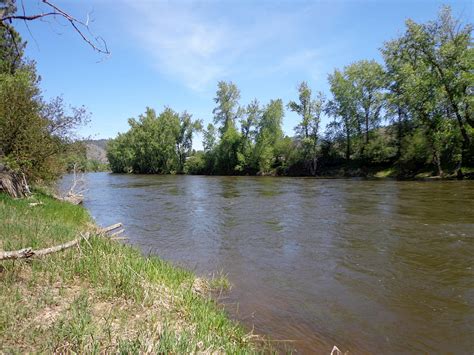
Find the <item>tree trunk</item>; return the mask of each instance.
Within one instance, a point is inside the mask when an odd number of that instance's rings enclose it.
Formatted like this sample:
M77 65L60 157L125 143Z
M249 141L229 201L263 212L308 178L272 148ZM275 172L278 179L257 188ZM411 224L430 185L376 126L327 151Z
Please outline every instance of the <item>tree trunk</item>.
M402 111L400 107L398 107L398 113L397 132L397 152L396 159L399 160L401 156L402 146L403 129L402 124Z
M367 111L365 114L365 144L367 145L369 142L369 115Z
M315 156L308 161L308 165L310 173L312 176L316 176L317 169L318 157Z
M350 159L351 148L350 145L350 135L349 130L350 129L346 128L346 160L349 161Z
M3 191L9 195L14 198L22 198L28 196L30 192L25 176L22 174L11 171L4 166L0 164L0 191Z
M434 152L433 159L435 163L437 168L438 174L441 177L443 177L444 173L441 166L441 160L439 152L435 149Z

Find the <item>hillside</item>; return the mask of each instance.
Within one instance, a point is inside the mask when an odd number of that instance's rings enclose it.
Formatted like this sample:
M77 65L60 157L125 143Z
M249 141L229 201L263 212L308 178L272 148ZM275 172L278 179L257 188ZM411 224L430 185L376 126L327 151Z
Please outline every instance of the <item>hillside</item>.
M100 139L98 140L88 140L84 141L84 142L86 146L86 151L87 159L90 160L95 160L100 162L101 163L108 163L108 162L106 154L106 146L109 140L110 139Z

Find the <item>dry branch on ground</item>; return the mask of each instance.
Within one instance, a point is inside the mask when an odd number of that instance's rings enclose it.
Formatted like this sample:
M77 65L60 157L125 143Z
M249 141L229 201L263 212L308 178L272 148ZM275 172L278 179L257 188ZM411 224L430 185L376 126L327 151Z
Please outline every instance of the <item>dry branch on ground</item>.
M80 237L65 243L51 247L38 250L34 250L30 247L19 250L13 251L0 251L0 261L9 260L25 259L33 257L40 257L57 252L70 248L79 244L82 240L86 240L90 237L90 233L81 234ZM104 235L109 232L117 229L122 227L122 223L118 223L104 228L98 231L100 235ZM116 235L122 232L124 230L120 230L120 231L113 234Z

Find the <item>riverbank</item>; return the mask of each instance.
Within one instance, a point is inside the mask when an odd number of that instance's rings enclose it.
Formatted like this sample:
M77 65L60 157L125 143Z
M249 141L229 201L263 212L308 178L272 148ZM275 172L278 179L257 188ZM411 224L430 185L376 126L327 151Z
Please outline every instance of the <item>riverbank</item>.
M436 173L431 170L419 170L415 172L401 172L393 166L385 167L367 167L363 168L354 166L346 166L345 165L328 168L323 168L318 171L315 177L320 178L336 179L357 178L380 179L393 179L406 181L441 180L474 180L474 167L470 167L462 168L460 174L454 170L449 170L445 171L443 176L436 175ZM273 176L285 176L298 177L309 176L297 171L289 174L280 175L276 173L269 175Z
M38 259L6 261L0 263L0 352L163 352L180 353L203 352L247 353L259 350L258 344L253 340L254 336L246 333L242 327L228 319L227 315L210 297L210 289L218 285L220 280L206 281L198 278L189 271L176 267L156 257L144 257L134 248L99 236L87 211L82 207L60 202L38 192L30 199L14 200L0 193L0 250L16 250L28 247L39 249L63 243L74 239L82 232L94 233L91 238L83 241L76 247Z

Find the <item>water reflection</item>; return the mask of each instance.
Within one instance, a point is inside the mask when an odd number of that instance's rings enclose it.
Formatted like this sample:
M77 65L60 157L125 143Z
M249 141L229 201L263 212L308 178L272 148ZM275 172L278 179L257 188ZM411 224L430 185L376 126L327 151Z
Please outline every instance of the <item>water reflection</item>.
M204 274L222 270L227 273L234 287L226 300L233 315L258 331L269 334L275 339L292 340L291 345L303 352L329 352L334 344L353 353L368 352L396 353L417 352L445 352L470 353L474 347L474 276L472 266L474 255L474 184L470 182L413 182L279 178L109 175L111 174L88 174L89 185L85 203L100 225L123 221L131 241L147 252L152 252Z

